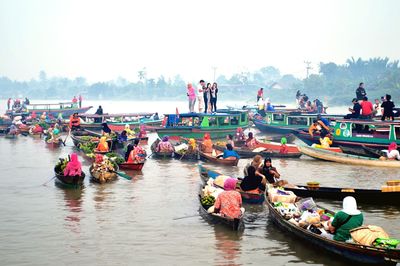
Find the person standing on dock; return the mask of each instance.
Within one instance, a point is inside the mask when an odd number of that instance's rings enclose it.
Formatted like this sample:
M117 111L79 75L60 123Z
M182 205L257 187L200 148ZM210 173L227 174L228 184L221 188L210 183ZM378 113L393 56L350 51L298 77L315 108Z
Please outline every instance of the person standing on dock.
M359 86L356 90L356 97L358 101L362 101L365 96L367 95L364 87L364 83L362 81L359 85Z
M7 110L10 110L11 106L11 98L8 98L7 103Z
M82 108L82 101L83 99L80 93L78 100L79 100L79 108Z
M212 85L210 92L211 111L212 113L216 113L217 108L216 106L217 100L218 86L216 82L215 81Z
M189 112L194 112L194 109L196 100L196 96L194 87L193 87L192 83L188 83L187 88L187 94L189 102Z
M78 98L77 100L76 96L74 96L72 100L72 107L75 107L73 108L77 107Z
M203 112L204 102L204 98L203 94L205 86L205 84L204 80L200 80L198 87L198 95L197 93L198 101L198 111L199 113Z
M259 100L261 98L263 98L263 88L260 88L257 93L257 104Z

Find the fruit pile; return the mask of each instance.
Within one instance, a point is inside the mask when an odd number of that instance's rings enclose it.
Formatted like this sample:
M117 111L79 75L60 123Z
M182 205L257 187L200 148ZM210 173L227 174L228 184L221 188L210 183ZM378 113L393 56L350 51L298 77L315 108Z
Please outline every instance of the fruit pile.
M66 167L68 163L68 158L60 158L58 162L55 167L55 172L58 173L63 173L63 172Z
M201 204L204 206L210 207L210 206L214 205L215 201L215 200L214 196L208 195L210 196L206 196L201 199Z

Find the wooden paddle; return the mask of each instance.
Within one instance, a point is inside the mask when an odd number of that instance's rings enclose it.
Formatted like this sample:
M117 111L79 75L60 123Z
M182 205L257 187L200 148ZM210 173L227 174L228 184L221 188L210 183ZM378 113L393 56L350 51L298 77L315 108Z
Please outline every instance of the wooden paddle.
M175 218L172 220L177 220L189 218L195 217L199 216L199 214L196 214L194 215L185 216L181 217Z
M122 177L128 180L130 180L133 178L128 175L122 172L112 171L113 172Z
M71 132L71 129L69 129L68 133L65 139L64 138L64 142L63 140L62 142L65 147L67 145L65 143Z
M48 183L55 178L57 177L55 176L54 175L51 179L42 184L42 186L44 186Z

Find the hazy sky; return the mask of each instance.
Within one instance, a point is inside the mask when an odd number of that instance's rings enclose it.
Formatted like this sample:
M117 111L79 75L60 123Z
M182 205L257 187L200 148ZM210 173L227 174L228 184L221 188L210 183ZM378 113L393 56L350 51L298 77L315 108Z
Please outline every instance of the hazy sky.
M45 70L49 76L87 77L89 81L101 81L114 79L121 76L129 80L137 80L137 71L146 66L148 77L156 77L162 74L170 77L180 73L186 80L211 79L213 74L212 66L217 67L217 75L223 73L228 75L245 70L252 71L263 66L272 65L280 68L282 73L291 73L300 77L305 75L304 60L312 61L315 71L321 61L343 63L350 57L389 57L393 59L400 59L400 1L392 0L340 0L269 1L203 0L199 1L181 0L106 1L96 0L0 0L0 76L5 75L18 80L37 77L40 70Z

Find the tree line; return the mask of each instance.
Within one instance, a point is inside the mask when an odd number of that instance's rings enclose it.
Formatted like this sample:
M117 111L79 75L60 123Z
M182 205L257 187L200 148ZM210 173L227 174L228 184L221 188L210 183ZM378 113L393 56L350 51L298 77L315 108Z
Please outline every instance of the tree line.
M297 89L308 95L310 99L319 99L323 101L328 101L329 105L350 105L359 82L364 82L366 87L367 95L370 99L379 98L386 94L391 94L395 102L400 96L400 68L398 60L392 61L386 58L371 58L366 60L351 58L341 65L331 62L319 64L319 74L311 74L308 78L300 79L290 74L282 75L279 69L269 65L252 72L243 71L228 77L224 75L218 76L216 80L219 85L219 98L226 100L242 100L255 102L256 92L260 87L264 87L264 94L272 100L273 104L294 102ZM170 78L162 76L156 78L147 78L144 69L137 72L139 80L135 82L130 82L123 78L105 82L97 82L89 84L83 76L72 79L61 77L48 77L44 71L40 72L37 78L29 81L15 81L4 76L0 78L0 97L2 98L26 96L33 99L68 99L80 94L87 99L114 99L137 100L186 100L186 83L180 75Z

